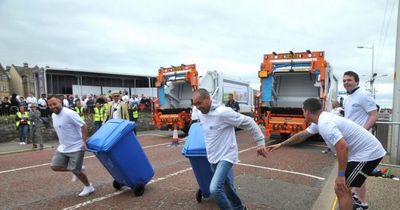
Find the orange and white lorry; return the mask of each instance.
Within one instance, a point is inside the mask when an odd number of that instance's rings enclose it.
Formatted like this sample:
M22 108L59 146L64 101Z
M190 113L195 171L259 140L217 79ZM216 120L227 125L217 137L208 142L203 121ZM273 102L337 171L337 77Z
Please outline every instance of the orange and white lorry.
M198 89L198 73L195 64L185 65L183 64L179 66L165 67L159 68L156 83L157 93L158 97L154 100L153 117L153 122L159 129L170 130L181 130L187 134L191 120L191 112L192 106L191 99L194 91Z
M324 51L316 51L312 52L308 50L305 52L273 53L269 54L265 54L258 73L260 80L260 95L255 96L254 103L255 106L253 116L256 122L265 126L265 134L268 138L273 134L280 134L283 139L304 129L308 126L303 116L302 108L302 104L305 99L312 97L321 99L323 105L323 109L327 111L332 110L331 101L337 99L338 80L334 75L328 63L325 59L325 55Z

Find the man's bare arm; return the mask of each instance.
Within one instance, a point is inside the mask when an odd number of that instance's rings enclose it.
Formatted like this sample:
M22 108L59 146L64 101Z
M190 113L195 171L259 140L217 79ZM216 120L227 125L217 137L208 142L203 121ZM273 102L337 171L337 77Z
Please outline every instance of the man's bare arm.
M372 128L375 124L375 121L376 123L378 117L377 110L373 110L373 111L368 112L368 116L367 121L363 127L368 130Z
M308 138L312 136L313 134L310 133L306 130L304 130L294 135L285 141L281 143L281 146L291 145L300 143L304 141Z

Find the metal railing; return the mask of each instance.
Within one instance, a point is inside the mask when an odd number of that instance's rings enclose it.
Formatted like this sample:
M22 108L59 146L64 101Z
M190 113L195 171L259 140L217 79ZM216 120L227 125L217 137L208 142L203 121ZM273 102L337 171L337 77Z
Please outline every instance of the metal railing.
M398 145L398 143L400 140L398 136L392 136L392 131L395 126L400 126L400 122L382 121L377 121L375 126L373 128L373 133L381 143L382 145L390 156L390 160L389 160L391 164L397 164L396 161L397 160L399 155L400 155L400 151L398 151L398 148L394 148L393 145ZM393 141L397 141L397 144L393 144L396 143L396 142Z

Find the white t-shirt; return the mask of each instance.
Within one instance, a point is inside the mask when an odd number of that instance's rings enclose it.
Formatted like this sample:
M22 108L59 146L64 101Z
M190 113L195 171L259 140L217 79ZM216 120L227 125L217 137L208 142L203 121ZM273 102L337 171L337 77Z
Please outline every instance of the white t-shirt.
M52 116L53 122L53 126L56 132L59 139L60 144L57 149L59 152L66 153L80 151L81 149L83 139L82 138L82 133L81 128L85 123L76 112L67 108L62 108L61 112L58 114L53 113Z
M67 99L63 99L63 106L65 107L69 107L70 106L68 100Z
M357 161L357 162L374 160L383 157L386 153L386 152L379 141L369 132L365 129L359 125L352 121L328 112L322 112L318 120L318 124L312 123L307 129L308 133L314 134L319 133L331 149L335 149L334 146L341 138L345 138L344 139L348 145L348 161Z
M128 95L124 95L123 97L122 95L122 100L126 103L128 104L129 103L129 99L130 99Z
M113 102L111 107L112 117L111 119L121 119L121 102L116 103L114 102Z
M42 107L46 107L47 105L46 100L42 98L41 97L38 101L38 104L42 106Z
M234 127L240 127L250 131L253 137L257 142L258 145L265 145L264 136L259 128L252 118L245 116L234 111L230 108L220 104L216 104L212 103L209 113L205 114L199 112L198 116L200 120L200 124L204 130L204 134L208 161L213 164L215 164L222 160L230 162L234 164L238 162L238 149Z
M344 102L344 117L353 121L359 125L364 126L367 121L368 117L368 112L372 111L377 109L376 103L374 101L373 97L367 92L359 88L358 90L357 90L353 93L347 96L347 97Z
M36 97L32 96L33 97L28 96L30 97L27 97L26 101L28 104L37 103L37 101Z

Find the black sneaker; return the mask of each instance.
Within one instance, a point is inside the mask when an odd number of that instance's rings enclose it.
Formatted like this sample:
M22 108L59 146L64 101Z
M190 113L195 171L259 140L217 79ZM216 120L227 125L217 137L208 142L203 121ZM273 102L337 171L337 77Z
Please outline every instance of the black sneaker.
M243 210L248 210L246 206L245 207L244 205Z
M321 151L324 155L325 154L331 153L331 149L329 148L326 149Z
M354 192L352 194L352 203L355 204L361 204L361 202Z
M357 204L353 204L353 210L364 210L368 209L368 205L364 205L356 203Z

